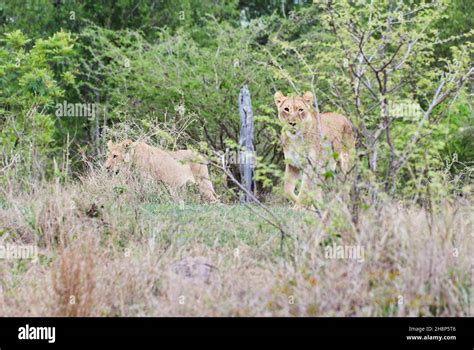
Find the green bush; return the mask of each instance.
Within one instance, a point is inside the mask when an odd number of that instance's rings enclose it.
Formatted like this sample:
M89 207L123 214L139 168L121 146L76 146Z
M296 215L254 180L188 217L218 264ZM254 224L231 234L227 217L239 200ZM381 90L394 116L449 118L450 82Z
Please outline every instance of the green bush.
M11 33L7 33L1 38L0 55L0 107L1 121L0 142L3 154L2 161L17 159L16 165L9 169L20 175L39 178L52 173L54 157L62 154L62 144L55 138L58 123L54 115L55 104L64 99L66 95L66 90L74 88L74 79L75 59L73 45L74 41L69 33L59 32L47 39L39 39L31 42L20 30Z

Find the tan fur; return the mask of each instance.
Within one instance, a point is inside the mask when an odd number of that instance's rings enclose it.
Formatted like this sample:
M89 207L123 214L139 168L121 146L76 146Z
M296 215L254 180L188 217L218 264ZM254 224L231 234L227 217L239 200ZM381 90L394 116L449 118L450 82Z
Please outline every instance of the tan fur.
M306 92L303 96L285 97L279 90L273 97L277 106L279 119L284 123L281 136L281 140L286 162L284 190L286 194L295 204L295 208L302 208L311 192L313 192L315 182L318 177L318 169L327 162L331 163L332 155L335 151L339 156L337 160L340 169L345 172L349 171L351 150L356 146L351 125L347 118L337 113L320 113L319 119L321 124L319 128L317 113L313 110L313 96L311 92ZM294 193L296 182L302 180L300 192L298 196Z
M143 142L137 141L126 140L114 145L110 140L108 143L108 155L105 165L106 169L115 173L127 166L132 166L137 168L141 175L162 182L174 190L178 189L188 183L197 183L201 194L208 202L216 202L218 201L209 177L208 169L203 157L190 150L181 150L173 152L166 151L159 148L150 146Z

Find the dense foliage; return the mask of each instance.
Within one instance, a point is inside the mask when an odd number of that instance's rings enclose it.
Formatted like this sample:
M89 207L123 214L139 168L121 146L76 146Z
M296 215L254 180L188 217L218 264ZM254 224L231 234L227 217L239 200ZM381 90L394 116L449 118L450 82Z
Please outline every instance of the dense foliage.
M20 2L9 0L0 6L0 116L3 171L10 176L65 177L83 170L83 159L103 157L106 139L146 137L152 142L170 148L190 146L222 151L235 145L239 133L238 94L243 84L248 84L256 117L256 145L260 163L258 175L259 186L273 186L284 163L278 138L279 127L273 102L273 92L300 93L309 89L315 91L321 111L338 111L348 115L358 131L360 174L367 181L376 181L382 188L410 196L417 195L427 182L441 191L447 176L463 184L470 183L474 151L474 123L472 115L472 89L469 85L473 35L470 2L391 1L387 0L334 2L320 1L150 1L34 1ZM443 78L442 94L449 91L446 98L436 105L420 129L420 119L400 118L388 121L384 112L391 103L417 104L426 112ZM94 115L72 117L58 116L58 104L96 104ZM381 68L380 76L362 63L362 50L374 53L373 66ZM375 88L378 79L386 72L386 89ZM378 138L372 138L370 132L377 134L381 124L383 129ZM357 80L362 68L366 75Z

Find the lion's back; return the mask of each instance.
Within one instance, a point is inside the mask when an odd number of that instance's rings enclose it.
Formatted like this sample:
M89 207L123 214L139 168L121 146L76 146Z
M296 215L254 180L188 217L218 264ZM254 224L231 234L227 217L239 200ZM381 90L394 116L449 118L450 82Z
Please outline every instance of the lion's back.
M349 147L353 147L354 143L354 138L352 126L350 121L344 116L340 114L332 112L329 112L320 114L323 134L332 142L341 142L345 143Z
M194 182L194 178L189 165L181 163L166 151L156 147L150 146L142 142L140 142L135 146L134 161L140 170L158 181L162 181L169 185L177 187L184 185L187 181Z

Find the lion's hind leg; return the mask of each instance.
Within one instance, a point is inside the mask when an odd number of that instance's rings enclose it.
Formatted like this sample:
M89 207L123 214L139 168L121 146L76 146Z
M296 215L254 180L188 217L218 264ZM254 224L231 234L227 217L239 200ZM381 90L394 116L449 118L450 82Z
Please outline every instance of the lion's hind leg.
M208 167L206 164L196 163L191 163L191 170L198 185L199 190L202 195L206 201L213 203L219 202L219 201L213 187L209 174Z

